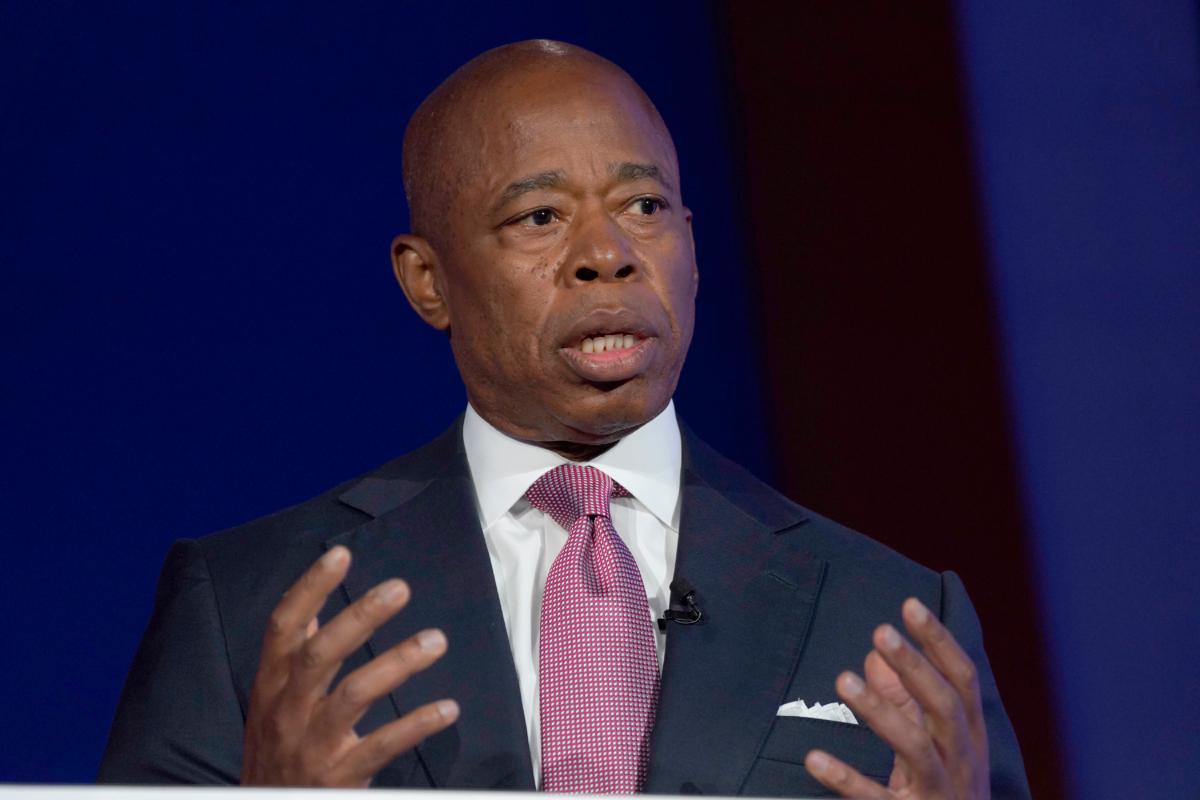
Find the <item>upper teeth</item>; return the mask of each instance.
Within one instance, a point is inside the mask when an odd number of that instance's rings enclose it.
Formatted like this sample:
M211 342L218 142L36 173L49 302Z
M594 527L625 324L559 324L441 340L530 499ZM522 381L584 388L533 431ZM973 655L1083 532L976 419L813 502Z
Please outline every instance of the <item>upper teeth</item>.
M614 350L632 348L638 340L633 334L607 334L583 339L580 346L583 353L599 353Z

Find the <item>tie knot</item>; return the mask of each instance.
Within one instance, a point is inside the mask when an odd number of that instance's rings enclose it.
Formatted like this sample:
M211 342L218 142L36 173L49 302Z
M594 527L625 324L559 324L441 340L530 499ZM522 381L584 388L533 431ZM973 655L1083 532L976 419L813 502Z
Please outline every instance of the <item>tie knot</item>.
M576 520L585 516L601 516L611 519L609 501L612 496L629 496L629 492L605 473L593 467L574 464L564 464L545 473L527 489L526 496L534 507L549 515L562 527L569 530Z

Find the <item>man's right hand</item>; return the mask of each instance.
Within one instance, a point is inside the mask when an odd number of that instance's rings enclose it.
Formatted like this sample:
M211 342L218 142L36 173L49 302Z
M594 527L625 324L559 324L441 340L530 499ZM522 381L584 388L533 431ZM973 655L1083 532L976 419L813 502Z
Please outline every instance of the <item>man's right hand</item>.
M407 604L411 590L398 578L381 583L320 628L316 618L328 595L342 583L350 565L350 552L339 545L320 558L286 593L270 617L248 711L241 778L242 785L365 787L391 759L456 721L460 710L454 700L440 700L416 709L362 738L353 727L372 703L441 657L447 648L444 633L435 629L425 630L385 652L345 677L332 691L328 689L344 660L367 641L372 633Z

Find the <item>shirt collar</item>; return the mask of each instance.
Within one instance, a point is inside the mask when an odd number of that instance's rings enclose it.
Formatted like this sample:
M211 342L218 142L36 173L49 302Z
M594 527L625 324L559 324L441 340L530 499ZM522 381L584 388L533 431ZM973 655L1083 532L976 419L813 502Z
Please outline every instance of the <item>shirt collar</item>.
M585 463L601 470L623 486L665 526L678 531L681 470L681 439L672 400L661 413L599 456ZM510 510L523 496L528 487L546 472L569 461L553 451L509 437L495 428L468 405L463 422L463 442L484 527L490 526Z

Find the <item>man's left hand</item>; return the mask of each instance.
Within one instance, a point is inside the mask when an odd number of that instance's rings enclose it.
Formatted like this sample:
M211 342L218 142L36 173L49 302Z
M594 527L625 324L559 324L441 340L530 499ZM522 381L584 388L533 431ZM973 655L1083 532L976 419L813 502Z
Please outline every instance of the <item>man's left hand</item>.
M942 798L958 800L985 800L990 797L988 748L976 666L945 627L916 598L909 598L901 608L904 623L920 651L890 625L882 625L873 632L874 649L864 663L865 681L851 671L843 672L836 681L837 693L861 721L865 721L895 752L895 763L887 788L875 783L835 757L818 749L807 753L805 766L821 784L849 798Z

